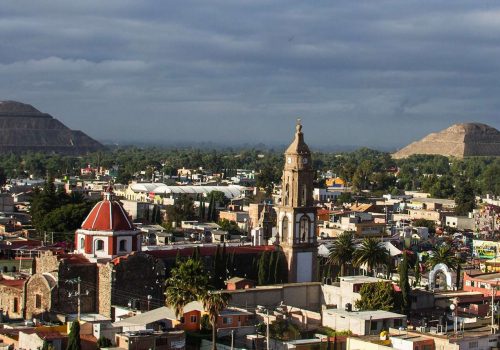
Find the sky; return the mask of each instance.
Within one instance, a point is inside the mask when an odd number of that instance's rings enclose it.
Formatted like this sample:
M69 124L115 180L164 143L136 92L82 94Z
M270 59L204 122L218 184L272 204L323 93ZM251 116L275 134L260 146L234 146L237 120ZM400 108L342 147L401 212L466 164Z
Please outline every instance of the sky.
M60 120L72 129L79 129L99 140L123 144L140 143L165 144L210 142L230 145L251 144L282 145L291 141L297 116L301 118L306 140L311 147L364 146L387 150L401 147L430 133L460 122L483 122L500 130L500 1L417 1L395 0L387 1L203 0L162 1L102 0L68 1L16 0L2 2L0 14L0 100L14 100L28 103Z

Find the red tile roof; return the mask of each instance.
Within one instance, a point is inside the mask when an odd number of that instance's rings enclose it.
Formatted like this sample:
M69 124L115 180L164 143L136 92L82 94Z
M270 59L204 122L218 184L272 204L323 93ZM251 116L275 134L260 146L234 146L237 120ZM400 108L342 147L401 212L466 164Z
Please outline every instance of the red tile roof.
M25 279L12 280L2 279L4 280L0 280L0 285L5 285L3 286L11 287L22 290L26 281Z
M57 255L58 259L64 259L65 262L69 264L93 264L82 254L59 254Z
M106 199L96 204L82 224L82 229L100 231L110 231L129 230L133 230L134 228L124 209L119 202L106 200Z

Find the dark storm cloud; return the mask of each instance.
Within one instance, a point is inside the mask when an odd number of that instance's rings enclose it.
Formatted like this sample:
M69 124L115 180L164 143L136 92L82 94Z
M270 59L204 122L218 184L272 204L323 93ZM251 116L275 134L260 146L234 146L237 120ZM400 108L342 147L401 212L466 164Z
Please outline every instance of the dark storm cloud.
M310 145L352 144L385 147L401 145L456 122L480 121L498 128L500 53L500 6L493 2L449 1L228 1L215 0L153 1L19 1L3 3L0 17L0 99L13 99L27 102L59 118L71 127L84 130L96 138L126 142L142 141L161 142L194 141L283 144L290 140L295 117L302 116Z

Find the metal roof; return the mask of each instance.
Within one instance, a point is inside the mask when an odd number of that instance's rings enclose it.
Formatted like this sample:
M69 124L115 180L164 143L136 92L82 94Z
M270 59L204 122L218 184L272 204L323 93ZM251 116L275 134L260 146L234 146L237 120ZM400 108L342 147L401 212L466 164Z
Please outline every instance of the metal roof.
M135 192L145 192L159 194L203 194L207 195L213 191L218 191L223 192L227 199L232 199L238 197L240 197L243 191L244 187L236 185L224 186L175 186L167 185L160 183L135 183L130 185L131 190Z

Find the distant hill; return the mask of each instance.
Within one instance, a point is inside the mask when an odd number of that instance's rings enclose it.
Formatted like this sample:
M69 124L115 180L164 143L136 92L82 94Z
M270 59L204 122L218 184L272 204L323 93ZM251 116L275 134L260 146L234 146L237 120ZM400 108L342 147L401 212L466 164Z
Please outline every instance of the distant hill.
M432 133L420 140L412 143L393 154L393 158L399 159L407 157L414 154L428 154L450 156L460 158L472 156L500 156L500 132L496 129L485 124L477 123L465 123L453 125L446 129L436 133Z
M45 152L50 152L66 154L81 154L96 151L104 148L104 146L81 131L70 129L49 114L43 113L30 105L14 101L0 101L0 152L6 152L21 153L26 151Z

